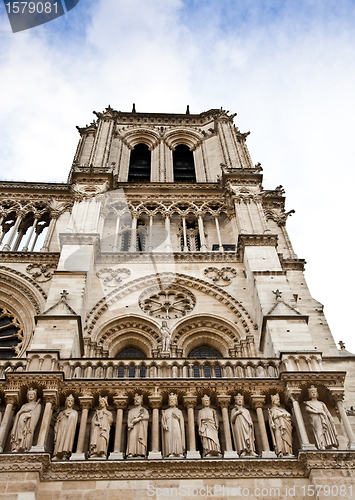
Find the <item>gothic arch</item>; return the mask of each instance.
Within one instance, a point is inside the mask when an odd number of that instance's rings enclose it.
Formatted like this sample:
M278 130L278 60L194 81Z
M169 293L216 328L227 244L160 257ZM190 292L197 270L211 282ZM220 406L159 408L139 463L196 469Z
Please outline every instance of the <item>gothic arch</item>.
M138 128L140 129L132 130L128 131L121 136L123 140L130 149L133 149L136 145L140 143L144 144L148 146L149 150L153 150L158 144L160 140L159 136L157 132L149 129L143 128Z
M206 315L200 314L182 320L175 326L173 334L173 341L176 342L178 349L182 349L182 357L187 357L191 350L201 345L208 345L216 349L221 353L223 357L229 357L229 349L234 348L234 343L239 341L242 336L236 328L234 324L213 315Z
M125 315L110 321L101 326L92 340L102 347L108 354L109 358L113 358L124 348L130 346L134 346L141 350L148 357L152 357L152 349L156 349L160 338L159 326L156 322L148 320L137 315L129 317Z
M173 151L178 145L182 144L188 146L190 150L194 150L200 144L202 139L203 139L203 135L199 132L192 130L189 128L181 128L177 129L171 130L165 134L164 138L167 145Z
M238 329L243 337L257 329L256 325L247 311L241 303L224 290L215 285L209 283L204 280L179 273L164 272L158 275L162 287L180 285L192 290L197 290L211 296L228 307L233 312L237 318L236 324ZM95 330L95 326L99 319L108 309L112 305L126 296L138 290L145 288L154 287L159 284L156 274L151 274L131 281L114 290L101 299L91 310L88 314L85 321L85 330L88 336L96 337Z
M23 342L18 356L20 357L25 353L33 331L35 326L34 317L42 312L45 304L46 294L42 289L35 281L18 271L12 270L4 266L0 266L0 305L6 308L18 319L23 331Z

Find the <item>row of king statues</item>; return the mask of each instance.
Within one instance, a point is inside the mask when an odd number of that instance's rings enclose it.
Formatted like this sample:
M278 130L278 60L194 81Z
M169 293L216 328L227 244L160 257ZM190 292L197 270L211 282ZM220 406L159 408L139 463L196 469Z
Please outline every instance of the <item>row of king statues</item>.
M178 407L178 397L172 392L169 396L169 408L162 410L161 425L163 458L183 458L186 452L185 425L183 413ZM27 403L22 406L15 417L10 437L11 452L25 452L30 451L35 430L41 414L41 404L35 389L31 388L27 392ZM143 458L147 456L148 444L148 430L149 412L143 405L143 395L135 394L133 407L128 411L127 424L127 439L126 458ZM310 400L305 403L305 408L308 413L318 449L327 449L339 446L334 421L326 405L318 399L317 389L313 386L309 390ZM253 422L250 412L244 405L244 396L238 393L235 397L235 406L231 411L230 420L236 451L240 457L257 457ZM275 452L278 457L293 457L293 449L291 414L281 406L279 394L271 395L271 406L268 410L269 425ZM78 412L74 409L75 399L70 393L65 402L65 409L58 414L54 429L54 447L53 458L61 460L69 459L71 455L78 421ZM203 450L203 457L222 457L219 438L219 421L216 410L211 407L209 395L203 395L201 408L198 413L197 424ZM111 426L113 422L112 412L108 410L108 398L99 396L99 406L91 420L89 454L90 458L106 458L108 449Z

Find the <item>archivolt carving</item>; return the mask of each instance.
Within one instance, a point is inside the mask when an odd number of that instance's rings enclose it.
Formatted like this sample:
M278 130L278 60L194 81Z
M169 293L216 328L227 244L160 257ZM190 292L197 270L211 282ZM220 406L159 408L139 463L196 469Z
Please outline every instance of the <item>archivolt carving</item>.
M159 275L159 279L162 287L181 285L191 289L195 289L214 297L220 302L224 304L237 316L239 327L245 335L257 329L257 325L255 325L249 314L240 302L225 291L214 285L208 283L201 279L195 278L179 273L170 273L166 272ZM152 274L142 278L138 278L114 290L101 299L92 309L87 316L85 329L90 335L101 315L112 305L126 296L140 289L152 286L156 286L158 282L156 274Z
M155 130L148 128L144 128L140 127L133 130L129 130L122 133L118 132L118 135L127 146L132 150L137 144L142 143L147 145L150 150L154 149L160 141L159 133Z
M201 142L204 138L203 134L199 131L192 130L186 127L187 128L181 128L177 129L175 128L172 130L167 132L164 137L165 141L169 148L174 150L178 144L183 144L187 146L192 150L197 147Z
M40 313L43 309L46 295L36 282L17 271L11 270L4 266L0 266L0 282L1 304L12 312L16 316L18 317L23 328L24 338L19 355L22 356L26 349L32 332L34 328L34 316ZM30 287L26 281L30 283Z
M239 341L241 336L234 326L214 316L208 316L194 316L179 323L175 328L173 335L173 341L176 342L178 348L183 349L183 357L187 357L188 353L194 348L204 344L210 345L220 351L223 357L229 357L229 349L234 348L234 343Z
M160 334L158 325L145 319L138 317L134 317L127 319L127 316L112 321L102 326L100 330L95 337L97 344L103 345L103 349L108 351L110 359L114 357L124 348L130 345L134 345L143 351L147 357L152 357L151 350L155 348L160 340Z

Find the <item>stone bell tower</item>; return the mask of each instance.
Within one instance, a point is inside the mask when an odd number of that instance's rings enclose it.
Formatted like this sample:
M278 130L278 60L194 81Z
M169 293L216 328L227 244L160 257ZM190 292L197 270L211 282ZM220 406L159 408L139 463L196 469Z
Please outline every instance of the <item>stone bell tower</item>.
M304 276L305 260L296 256L286 229L287 219L295 210L286 211L284 188L264 189L261 164L253 164L246 143L247 135L234 126L235 116L220 108L200 113L166 114L116 111L109 106L87 126L78 128L80 139L66 184L1 182L2 250L0 254L0 382L2 419L0 425L0 473L6 473L6 491L18 496L29 487L37 500L90 495L109 499L110 489L123 498L158 497L158 491L177 496L190 487L189 495L202 499L208 486L224 497L223 488L242 488L244 496L256 496L261 484L264 496L286 497L305 498L309 486L321 485L320 499L329 485L339 497L351 495L355 455L354 356L343 347L338 351L323 313L323 306L310 295ZM25 415L30 437L21 439L25 424L20 415ZM30 475L21 483L15 472L20 469Z

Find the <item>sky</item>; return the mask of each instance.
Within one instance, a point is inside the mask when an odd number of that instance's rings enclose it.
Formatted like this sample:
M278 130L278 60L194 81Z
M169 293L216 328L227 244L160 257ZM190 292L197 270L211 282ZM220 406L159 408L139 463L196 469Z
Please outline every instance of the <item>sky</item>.
M336 341L344 340L347 350L355 353L355 327L350 313L354 306L353 227L352 214L353 210L355 107L355 0L159 0L80 0L79 4L69 13L47 24L15 34L11 31L4 4L0 3L0 179L7 180L66 182L79 137L75 125L83 126L93 120L92 110L103 111L109 104L116 110L131 111L133 101L138 112L185 112L188 103L192 114L221 107L237 114L234 123L242 132L251 131L247 143L254 163L260 162L264 170L264 189L273 189L281 183L286 190L286 209L297 211L288 220L287 226L296 254L307 261L306 278L313 297L324 305L325 314Z

